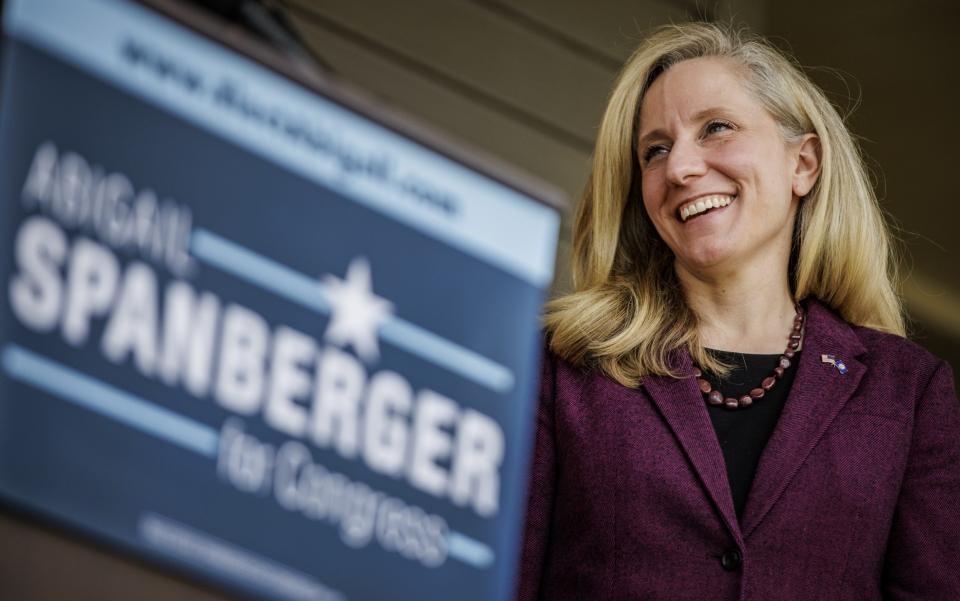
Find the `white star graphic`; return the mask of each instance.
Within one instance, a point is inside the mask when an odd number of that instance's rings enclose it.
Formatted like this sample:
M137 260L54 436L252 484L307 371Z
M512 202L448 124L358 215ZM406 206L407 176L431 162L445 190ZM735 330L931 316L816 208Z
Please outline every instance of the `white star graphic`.
M324 336L326 340L339 346L352 345L359 356L369 363L379 357L377 333L380 324L387 320L393 309L392 303L373 294L370 265L366 258L356 257L350 263L344 280L328 274L323 277L327 299L331 306L332 315Z

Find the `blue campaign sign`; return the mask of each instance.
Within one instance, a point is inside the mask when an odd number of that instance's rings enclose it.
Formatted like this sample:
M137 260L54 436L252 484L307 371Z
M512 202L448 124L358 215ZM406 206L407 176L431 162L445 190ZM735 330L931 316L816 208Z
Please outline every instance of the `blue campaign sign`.
M551 272L559 220L557 211L528 193L415 140L137 4L116 0L15 0L5 7L0 136L0 498L136 554L255 597L280 600L505 599L512 595L525 499L540 340L537 316Z

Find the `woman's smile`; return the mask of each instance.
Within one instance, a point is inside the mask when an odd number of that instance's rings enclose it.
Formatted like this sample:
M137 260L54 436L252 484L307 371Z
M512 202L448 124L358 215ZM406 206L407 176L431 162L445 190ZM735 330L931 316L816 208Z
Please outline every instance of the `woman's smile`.
M682 222L686 222L691 219L705 215L715 213L731 204L736 198L735 196L723 194L710 194L685 202L678 210L678 217Z

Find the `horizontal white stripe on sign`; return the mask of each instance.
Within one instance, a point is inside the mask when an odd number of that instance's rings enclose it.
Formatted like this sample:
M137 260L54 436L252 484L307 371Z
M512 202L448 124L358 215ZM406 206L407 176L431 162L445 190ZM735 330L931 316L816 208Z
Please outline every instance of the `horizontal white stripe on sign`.
M490 566L493 562L495 556L491 548L485 544L479 541L458 532L453 531L447 536L448 548L448 554L464 563L466 563L481 569Z
M119 88L312 181L541 287L551 282L559 216L553 209L338 105L277 74L139 6L116 0L11 0L3 26L10 35L36 45ZM144 141L154 153L159 141Z
M283 264L208 230L198 229L192 235L190 251L199 260L324 315L328 315L331 311L323 283ZM516 378L509 368L401 318L391 315L378 331L380 338L395 346L497 392L509 392L513 387Z
M209 426L169 410L159 405L106 383L96 378L14 344L8 344L4 348L0 357L4 371L12 378L77 405L174 444L208 457L216 457L219 433Z

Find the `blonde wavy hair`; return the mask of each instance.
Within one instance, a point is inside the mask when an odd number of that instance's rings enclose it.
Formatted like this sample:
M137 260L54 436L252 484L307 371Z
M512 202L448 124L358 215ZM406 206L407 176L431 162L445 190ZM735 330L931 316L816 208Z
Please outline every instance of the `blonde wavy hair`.
M654 228L643 207L636 144L638 110L645 93L657 76L681 61L701 57L725 57L740 65L744 85L777 121L786 141L796 141L809 132L819 135L822 168L816 184L800 204L794 232L789 271L795 302L813 295L834 309L846 321L903 336L905 331L901 304L896 291L896 263L890 236L857 145L835 108L799 66L763 39L726 26L704 23L687 23L661 27L648 36L625 64L614 86L598 134L591 173L574 223L572 261L574 292L548 302L544 320L552 351L572 364L598 368L622 385L636 387L643 375L680 375L672 372L669 358L672 351L686 346L698 365L724 374L727 368L705 352L698 334L698 318L688 306L673 267L673 255Z

